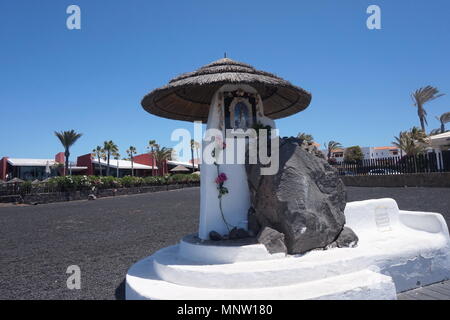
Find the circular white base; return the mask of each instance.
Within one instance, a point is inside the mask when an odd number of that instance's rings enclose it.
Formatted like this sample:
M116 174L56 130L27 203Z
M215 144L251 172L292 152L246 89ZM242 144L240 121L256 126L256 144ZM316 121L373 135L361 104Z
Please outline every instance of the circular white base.
M182 258L193 261L201 262L201 264L226 264L238 262L268 260L284 258L286 256L284 253L270 254L264 245L257 243L256 239L252 238L233 240L216 241L206 240L202 240L195 234L186 236L180 241L179 248L179 256Z
M260 245L234 245L220 246L214 243L198 243L185 238L179 245L163 248L150 257L140 261L131 267L126 277L126 299L133 299L285 299L396 299L395 286L391 278L365 268L359 263L350 264L342 258L353 254L353 249L337 249L313 253L303 256L272 257L268 253L261 250ZM217 263L216 258L235 260L239 257L239 262ZM207 261L215 260L216 263L204 263L198 260L202 251ZM190 251L194 259L187 258ZM255 257L261 260L250 260Z
M367 269L349 274L314 281L298 283L293 285L246 289L202 288L176 284L163 280L158 276L153 267L154 257L150 256L140 261L131 267L126 277L126 299L131 300L250 300L294 300L317 299L350 299L354 300L369 299L396 299L395 286L390 277L376 273Z

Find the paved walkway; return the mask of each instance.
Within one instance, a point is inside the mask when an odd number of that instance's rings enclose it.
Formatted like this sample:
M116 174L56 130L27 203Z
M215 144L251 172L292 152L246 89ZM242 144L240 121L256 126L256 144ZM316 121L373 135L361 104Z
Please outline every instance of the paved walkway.
M398 295L398 300L450 300L450 281L443 282L434 284L424 287L405 292Z

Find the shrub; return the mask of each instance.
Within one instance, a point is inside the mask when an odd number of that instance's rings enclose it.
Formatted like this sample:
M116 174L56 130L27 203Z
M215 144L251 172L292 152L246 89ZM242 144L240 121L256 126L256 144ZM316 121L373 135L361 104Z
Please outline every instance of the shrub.
M91 183L89 179L86 175L82 175L84 176L72 176L73 182L73 187L77 189L78 190L83 190L90 189L91 187Z
M77 189L77 186L75 185L75 181L73 177L71 176L62 176L58 177L55 177L51 179L52 185L53 185L58 189L61 191L72 191Z
M31 181L25 181L19 185L19 192L22 196L23 195L31 193L32 187L33 187Z
M179 183L188 182L189 180L189 175L187 174L174 174L168 178L168 182L171 183Z
M134 177L130 176L126 176L122 178L121 179L122 185L125 187L130 187L134 186Z
M358 146L354 146L346 149L344 155L344 161L347 163L356 163L364 159L364 155L360 147Z
M144 184L147 185L151 185L149 186L155 185L159 185L164 184L164 177L152 176L148 177L145 177L144 180Z
M187 183L196 182L200 180L200 176L196 174L174 174L168 178L168 182L171 183Z
M199 174L176 174L174 175L142 177L126 176L122 178L118 178L110 176L65 176L53 177L46 182L46 186L55 190L56 191L70 191L81 190L102 189L128 187L134 187L147 185L148 186L196 182L200 180ZM29 187L27 184L26 188L22 188L24 191L32 188L31 182Z
M122 185L122 179L113 177L111 176L102 176L104 177L100 177L101 185L102 188L120 188Z

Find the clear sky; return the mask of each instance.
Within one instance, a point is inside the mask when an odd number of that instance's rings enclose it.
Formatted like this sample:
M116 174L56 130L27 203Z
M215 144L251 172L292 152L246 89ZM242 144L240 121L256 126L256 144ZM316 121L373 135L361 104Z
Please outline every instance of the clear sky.
M425 85L434 85L447 95L426 105L430 130L440 126L434 117L450 110L450 0L366 0L224 1L203 0L165 1L44 0L40 1L0 0L0 156L46 158L62 150L52 131L73 129L84 134L72 149L72 156L88 153L97 145L111 139L119 145L123 156L130 145L136 146L139 152L144 152L149 139L156 139L162 146L173 146L170 137L172 130L180 127L193 128L191 123L158 118L144 111L140 105L141 98L152 89L163 85L174 76L189 71L223 57L225 50L230 58L251 64L257 68L274 73L311 92L313 97L311 105L303 112L276 122L283 136L295 135L299 132L311 133L318 143L336 139L344 145L378 146L389 145L396 134L420 123L409 93ZM380 5L382 12L382 30L367 30L367 7L372 4ZM66 25L66 9L71 3L81 7L81 30L67 30Z

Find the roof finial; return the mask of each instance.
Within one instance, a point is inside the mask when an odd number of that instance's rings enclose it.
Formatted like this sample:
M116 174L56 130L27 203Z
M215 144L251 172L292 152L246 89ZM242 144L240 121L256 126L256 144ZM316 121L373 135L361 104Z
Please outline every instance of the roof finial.
M228 53L224 52L224 58L227 58L227 54Z

